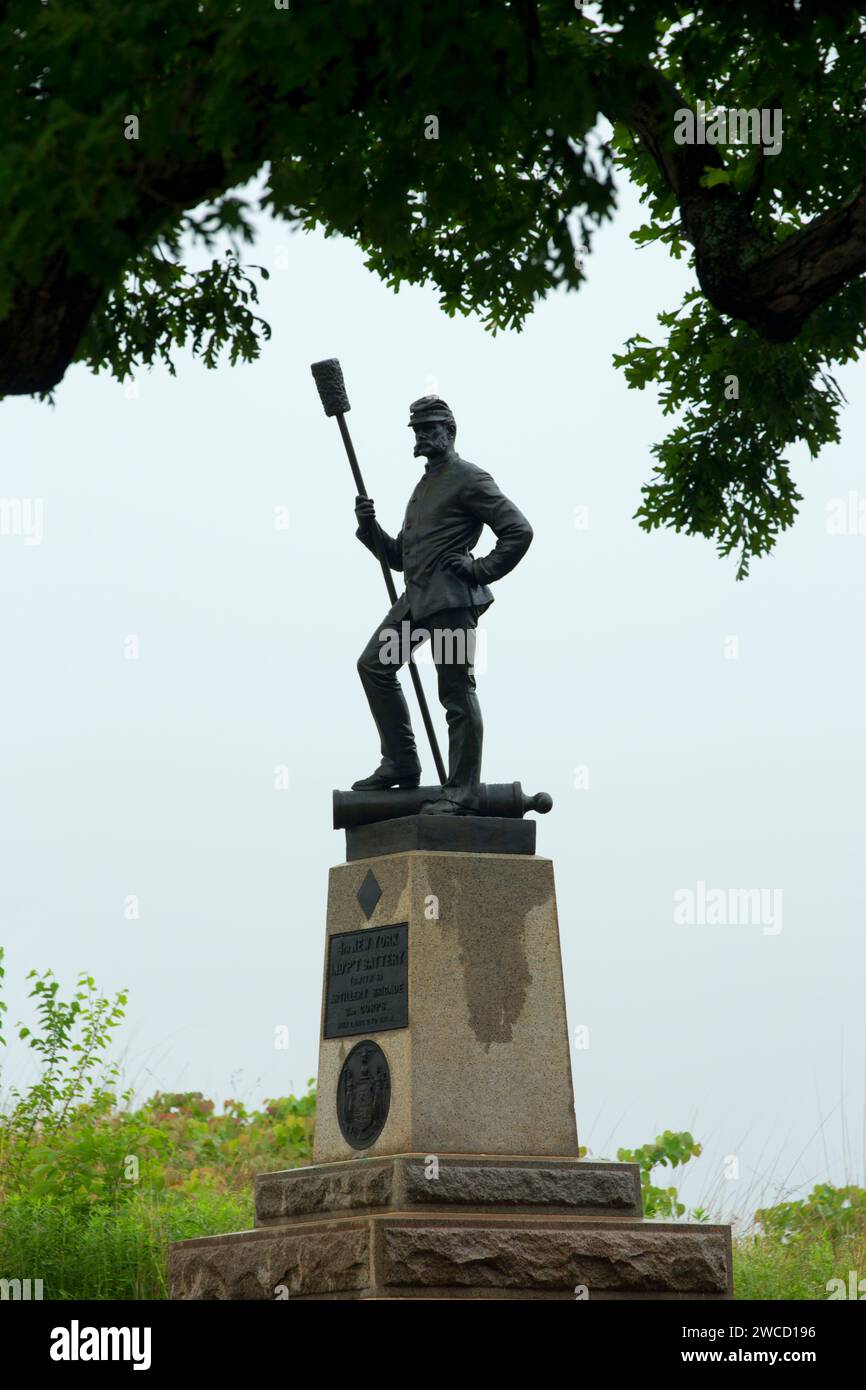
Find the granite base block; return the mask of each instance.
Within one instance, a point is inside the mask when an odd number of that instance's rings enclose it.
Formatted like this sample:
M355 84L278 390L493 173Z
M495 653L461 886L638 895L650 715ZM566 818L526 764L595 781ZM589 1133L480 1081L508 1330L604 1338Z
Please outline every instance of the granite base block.
M296 1220L386 1211L455 1211L528 1213L604 1215L614 1218L641 1218L642 1210L639 1167L635 1164L592 1162L587 1160L484 1156L434 1156L417 1154L312 1166L259 1175L255 1181L255 1226L268 1227Z
M169 1265L171 1297L178 1300L385 1299L726 1299L732 1297L731 1244L729 1227L642 1221L638 1166L563 1159L448 1155L431 1165L431 1156L411 1154L262 1174L256 1181L256 1230L179 1242L171 1247Z
M465 1299L727 1299L732 1297L730 1227L650 1223L632 1220L602 1221L578 1217L426 1215L371 1215L330 1219L181 1242L171 1248L169 1266L171 1297L176 1300Z

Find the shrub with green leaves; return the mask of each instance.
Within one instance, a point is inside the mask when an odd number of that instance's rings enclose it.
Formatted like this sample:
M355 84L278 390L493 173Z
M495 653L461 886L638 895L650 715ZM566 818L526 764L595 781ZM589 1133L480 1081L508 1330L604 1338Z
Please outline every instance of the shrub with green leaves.
M0 1195L55 1199L74 1206L125 1201L136 1191L243 1190L262 1169L292 1166L311 1161L315 1103L312 1080L305 1096L266 1100L264 1110L249 1110L237 1100L226 1100L221 1114L198 1092L157 1094L140 1106L133 1106L131 1092L118 1093L119 1067L105 1055L124 1014L128 994L102 995L90 974L81 974L70 1000L65 999L51 970L39 975L31 971L35 1021L19 1025L18 1034L39 1060L39 1075L26 1091L11 1088L10 1103L0 1115Z
M136 1106L129 1091L118 1094L119 1067L106 1056L112 1037L123 1018L127 997L124 990L111 997L102 994L89 974L80 975L71 997L65 999L52 972L30 973L34 1020L18 1026L18 1038L27 1044L38 1063L38 1076L27 1089L11 1088L0 1115L0 1267L9 1276L41 1278L47 1298L165 1298L165 1254L170 1241L250 1227L254 1174L310 1162L316 1098L311 1081L307 1094L266 1101L262 1110L249 1110L236 1100L225 1101L221 1115L201 1093L158 1094ZM0 947L0 983L5 971ZM0 1023L7 1007L0 998Z
M702 1149L689 1132L674 1132L666 1130L652 1143L633 1150L620 1148L617 1153L618 1161L639 1164L644 1213L647 1218L677 1219L685 1215L686 1207L679 1199L678 1189L673 1186L662 1188L653 1183L652 1177L656 1168L679 1167L701 1154ZM691 1212L692 1220L707 1220L707 1215L700 1207Z
M858 1238L866 1242L866 1189L855 1185L838 1187L825 1182L815 1186L807 1198L783 1203L756 1211L755 1218L762 1233L767 1239L783 1245L806 1243L820 1236L834 1246Z

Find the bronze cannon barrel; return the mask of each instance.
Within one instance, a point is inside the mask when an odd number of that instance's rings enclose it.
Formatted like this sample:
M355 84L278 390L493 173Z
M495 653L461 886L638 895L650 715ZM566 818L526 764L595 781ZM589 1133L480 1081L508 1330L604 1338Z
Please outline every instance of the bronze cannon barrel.
M346 829L361 825L418 814L424 803L435 801L442 795L441 786L434 785L408 789L345 791L333 790L333 825L335 829ZM506 784L481 784L479 789L480 803L478 815L521 819L529 810L545 814L552 808L552 798L544 791L529 797L524 793L520 781Z

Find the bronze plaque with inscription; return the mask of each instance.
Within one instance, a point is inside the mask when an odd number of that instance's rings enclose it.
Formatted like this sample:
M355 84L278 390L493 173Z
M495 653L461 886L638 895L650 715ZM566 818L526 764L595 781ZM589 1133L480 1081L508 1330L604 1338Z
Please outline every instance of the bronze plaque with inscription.
M325 1039L400 1029L408 1026L408 922L336 934L329 939L324 1034Z

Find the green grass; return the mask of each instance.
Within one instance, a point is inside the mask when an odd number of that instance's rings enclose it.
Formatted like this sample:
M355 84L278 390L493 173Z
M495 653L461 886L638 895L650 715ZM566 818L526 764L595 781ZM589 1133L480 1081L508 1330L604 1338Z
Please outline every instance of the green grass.
M862 1236L841 1242L832 1240L825 1232L804 1240L783 1244L751 1236L734 1239L734 1280L735 1298L745 1300L825 1300L829 1298L828 1283L834 1279L843 1279L847 1289L849 1270L859 1271L859 1278L866 1278L866 1239Z
M42 1279L44 1299L115 1299L148 1300L166 1298L166 1251L171 1241L251 1228L253 1217L252 1192L232 1193L204 1190L194 1194L137 1195L113 1207L98 1205L86 1210L47 1199L14 1198L6 1203L0 1215L0 1270L7 1277Z

